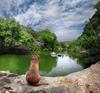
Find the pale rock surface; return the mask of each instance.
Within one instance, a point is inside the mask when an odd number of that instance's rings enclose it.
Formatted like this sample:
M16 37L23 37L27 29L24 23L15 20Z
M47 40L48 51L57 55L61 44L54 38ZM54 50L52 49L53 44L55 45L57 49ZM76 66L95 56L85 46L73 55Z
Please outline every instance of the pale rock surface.
M28 84L27 83L25 79L25 75L23 75L19 76L11 73L5 72L0 72L0 93L100 93L100 62L99 62L94 65L93 65L90 67L81 71L70 74L66 76L60 77L41 77L41 80L37 86L31 86Z

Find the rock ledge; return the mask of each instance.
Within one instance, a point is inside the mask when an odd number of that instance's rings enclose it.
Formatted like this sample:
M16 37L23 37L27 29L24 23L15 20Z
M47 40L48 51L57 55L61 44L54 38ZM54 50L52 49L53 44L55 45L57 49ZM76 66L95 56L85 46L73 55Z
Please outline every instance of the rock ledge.
M33 87L33 86L28 85L25 79L25 75L23 75L19 76L11 73L5 72L0 72L0 93L100 93L100 62L97 63L88 68L81 71L70 74L66 76L60 77L42 77L40 82L39 85Z

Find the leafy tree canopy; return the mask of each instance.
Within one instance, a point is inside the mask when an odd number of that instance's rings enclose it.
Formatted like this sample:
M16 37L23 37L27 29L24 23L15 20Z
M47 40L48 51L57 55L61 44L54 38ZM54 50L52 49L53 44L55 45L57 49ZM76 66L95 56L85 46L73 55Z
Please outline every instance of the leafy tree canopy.
M2 49L21 48L29 50L32 48L30 48L32 45L32 38L31 34L27 33L29 32L24 31L24 28L23 30L21 26L17 21L16 23L15 19L10 19L12 20L8 19L4 19L0 18L0 48Z

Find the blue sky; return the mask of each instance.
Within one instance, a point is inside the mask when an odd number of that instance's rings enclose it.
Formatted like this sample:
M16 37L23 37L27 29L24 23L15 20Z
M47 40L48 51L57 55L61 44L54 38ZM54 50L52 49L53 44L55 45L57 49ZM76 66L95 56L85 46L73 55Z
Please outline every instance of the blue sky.
M30 25L34 28L32 29L38 30L48 28L57 35L58 39L62 41L74 40L75 39L81 35L86 21L94 14L96 10L94 9L94 5L95 5L97 1L100 1L100 0L4 0L0 0L0 16L3 17L13 17L22 24L26 26L29 25Z

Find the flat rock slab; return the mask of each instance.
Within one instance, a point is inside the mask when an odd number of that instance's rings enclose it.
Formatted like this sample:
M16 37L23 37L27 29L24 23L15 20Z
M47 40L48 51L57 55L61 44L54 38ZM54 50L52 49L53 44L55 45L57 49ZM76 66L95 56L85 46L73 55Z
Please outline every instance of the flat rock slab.
M29 85L26 81L25 79L25 75L21 75L21 76L6 72L0 72L0 93L100 93L100 62L99 62L94 65L93 65L90 67L81 71L70 74L66 76L60 77L41 77L41 79L38 85L34 86Z

